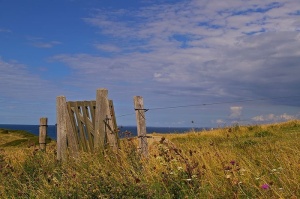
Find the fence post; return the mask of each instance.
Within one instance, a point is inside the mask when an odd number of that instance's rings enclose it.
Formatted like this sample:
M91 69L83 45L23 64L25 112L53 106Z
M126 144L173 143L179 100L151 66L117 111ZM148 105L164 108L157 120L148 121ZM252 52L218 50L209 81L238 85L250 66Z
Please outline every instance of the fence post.
M97 89L96 97L96 101L95 120L95 124L94 147L94 151L103 150L104 150L104 148L106 140L105 129L105 125L104 121L106 121L106 117L108 112L108 106L106 102L107 102L108 98L108 90L103 88L99 89Z
M65 161L67 157L67 120L66 114L67 116L66 107L66 100L65 96L59 96L57 97L56 106L56 110L57 118L56 116L57 122L57 159L60 160Z
M139 141L139 149L140 149L142 154L144 157L148 157L148 147L146 131L145 111L146 113L147 109L144 109L144 107L143 98L140 96L134 96L134 107L136 112L137 130Z
M47 118L40 118L39 134L39 146L40 150L45 151L46 151L46 144L47 128Z

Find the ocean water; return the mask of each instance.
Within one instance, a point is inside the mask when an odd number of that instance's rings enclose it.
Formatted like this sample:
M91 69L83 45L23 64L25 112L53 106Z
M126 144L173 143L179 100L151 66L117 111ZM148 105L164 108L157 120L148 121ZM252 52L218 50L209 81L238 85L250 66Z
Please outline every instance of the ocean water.
M181 133L190 132L191 130L200 131L204 129L209 129L207 128L198 128L178 127L147 127L146 131L148 132L146 133ZM24 130L35 135L39 135L39 125L25 125L5 124L0 124L0 128L3 129L20 130ZM120 131L119 134L120 137L132 136L136 136L137 134L137 128L134 126L119 126ZM47 135L51 138L56 140L57 137L56 132L56 125L48 125L47 131ZM129 134L127 133L125 132L129 132Z

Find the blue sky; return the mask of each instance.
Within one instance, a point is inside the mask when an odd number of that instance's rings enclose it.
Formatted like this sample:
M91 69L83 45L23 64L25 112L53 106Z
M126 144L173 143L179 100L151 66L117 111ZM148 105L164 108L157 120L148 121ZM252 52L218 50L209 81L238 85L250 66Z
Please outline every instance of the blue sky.
M55 124L56 110L55 104L57 96L64 95L69 101L82 100L95 100L96 88L108 88L109 96L114 101L117 117L118 125L136 125L133 107L133 96L139 95L144 97L145 108L151 109L146 113L148 126L160 126L213 127L226 125L268 123L300 118L300 4L298 0L285 0L281 1L235 0L222 1L216 0L203 1L189 0L142 0L138 1L108 0L45 0L41 1L31 0L0 0L0 124L37 124L40 117L48 117L51 124ZM187 105L200 105L171 109L154 109L161 107L185 106Z

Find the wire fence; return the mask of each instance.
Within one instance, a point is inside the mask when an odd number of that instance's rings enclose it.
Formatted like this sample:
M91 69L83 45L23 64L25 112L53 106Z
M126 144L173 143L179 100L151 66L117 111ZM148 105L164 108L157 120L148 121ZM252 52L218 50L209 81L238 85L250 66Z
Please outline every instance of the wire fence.
M250 99L236 100L228 101L214 102L208 103L190 104L173 106L153 107L154 108L149 107L144 111L147 112L151 112L162 111L172 109L183 109L210 106L212 106L230 104L244 104L252 102L268 101L273 100L271 101L291 99L296 99L300 98L300 95L296 95L294 96L286 96L280 97L264 98ZM250 121L258 123L263 122L258 119L257 117L255 121L253 121L253 117L242 117L236 118L230 118L229 114L227 117L222 117L215 120L220 120L214 122L220 126L223 126L235 124L240 123L240 124L249 122ZM278 120L299 119L300 115L300 112L299 115L297 115L293 117L281 117L277 117L277 119L274 115L270 114L268 116L270 121L271 120ZM134 112L119 115L117 118L120 118L134 115L137 114L133 111ZM189 124L196 128L196 124L195 120L191 120ZM263 120L263 118L260 119Z

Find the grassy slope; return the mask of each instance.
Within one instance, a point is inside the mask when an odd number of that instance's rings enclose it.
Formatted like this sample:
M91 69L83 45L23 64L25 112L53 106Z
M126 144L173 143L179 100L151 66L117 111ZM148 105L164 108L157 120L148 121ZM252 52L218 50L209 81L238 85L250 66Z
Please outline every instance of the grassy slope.
M8 145L4 143L13 143L13 139L19 140L26 138L10 134L8 139L7 134L0 133L0 180L0 198L102 198L236 198L295 198L300 197L300 121L293 121L285 123L269 125L240 127L238 126L199 133L153 135L157 138L163 135L166 139L158 142L153 139L149 147L150 155L148 159L141 159L136 151L136 139L126 139L121 142L122 148L118 155L108 151L104 154L88 154L82 153L80 158L75 160L70 159L67 163L63 164L56 161L55 146L52 142L47 149L47 154L37 151L35 147L24 143L17 146Z
M38 144L38 137L25 131L19 130L12 130L0 129L0 138L1 136L0 143L0 147L20 146L31 145Z

